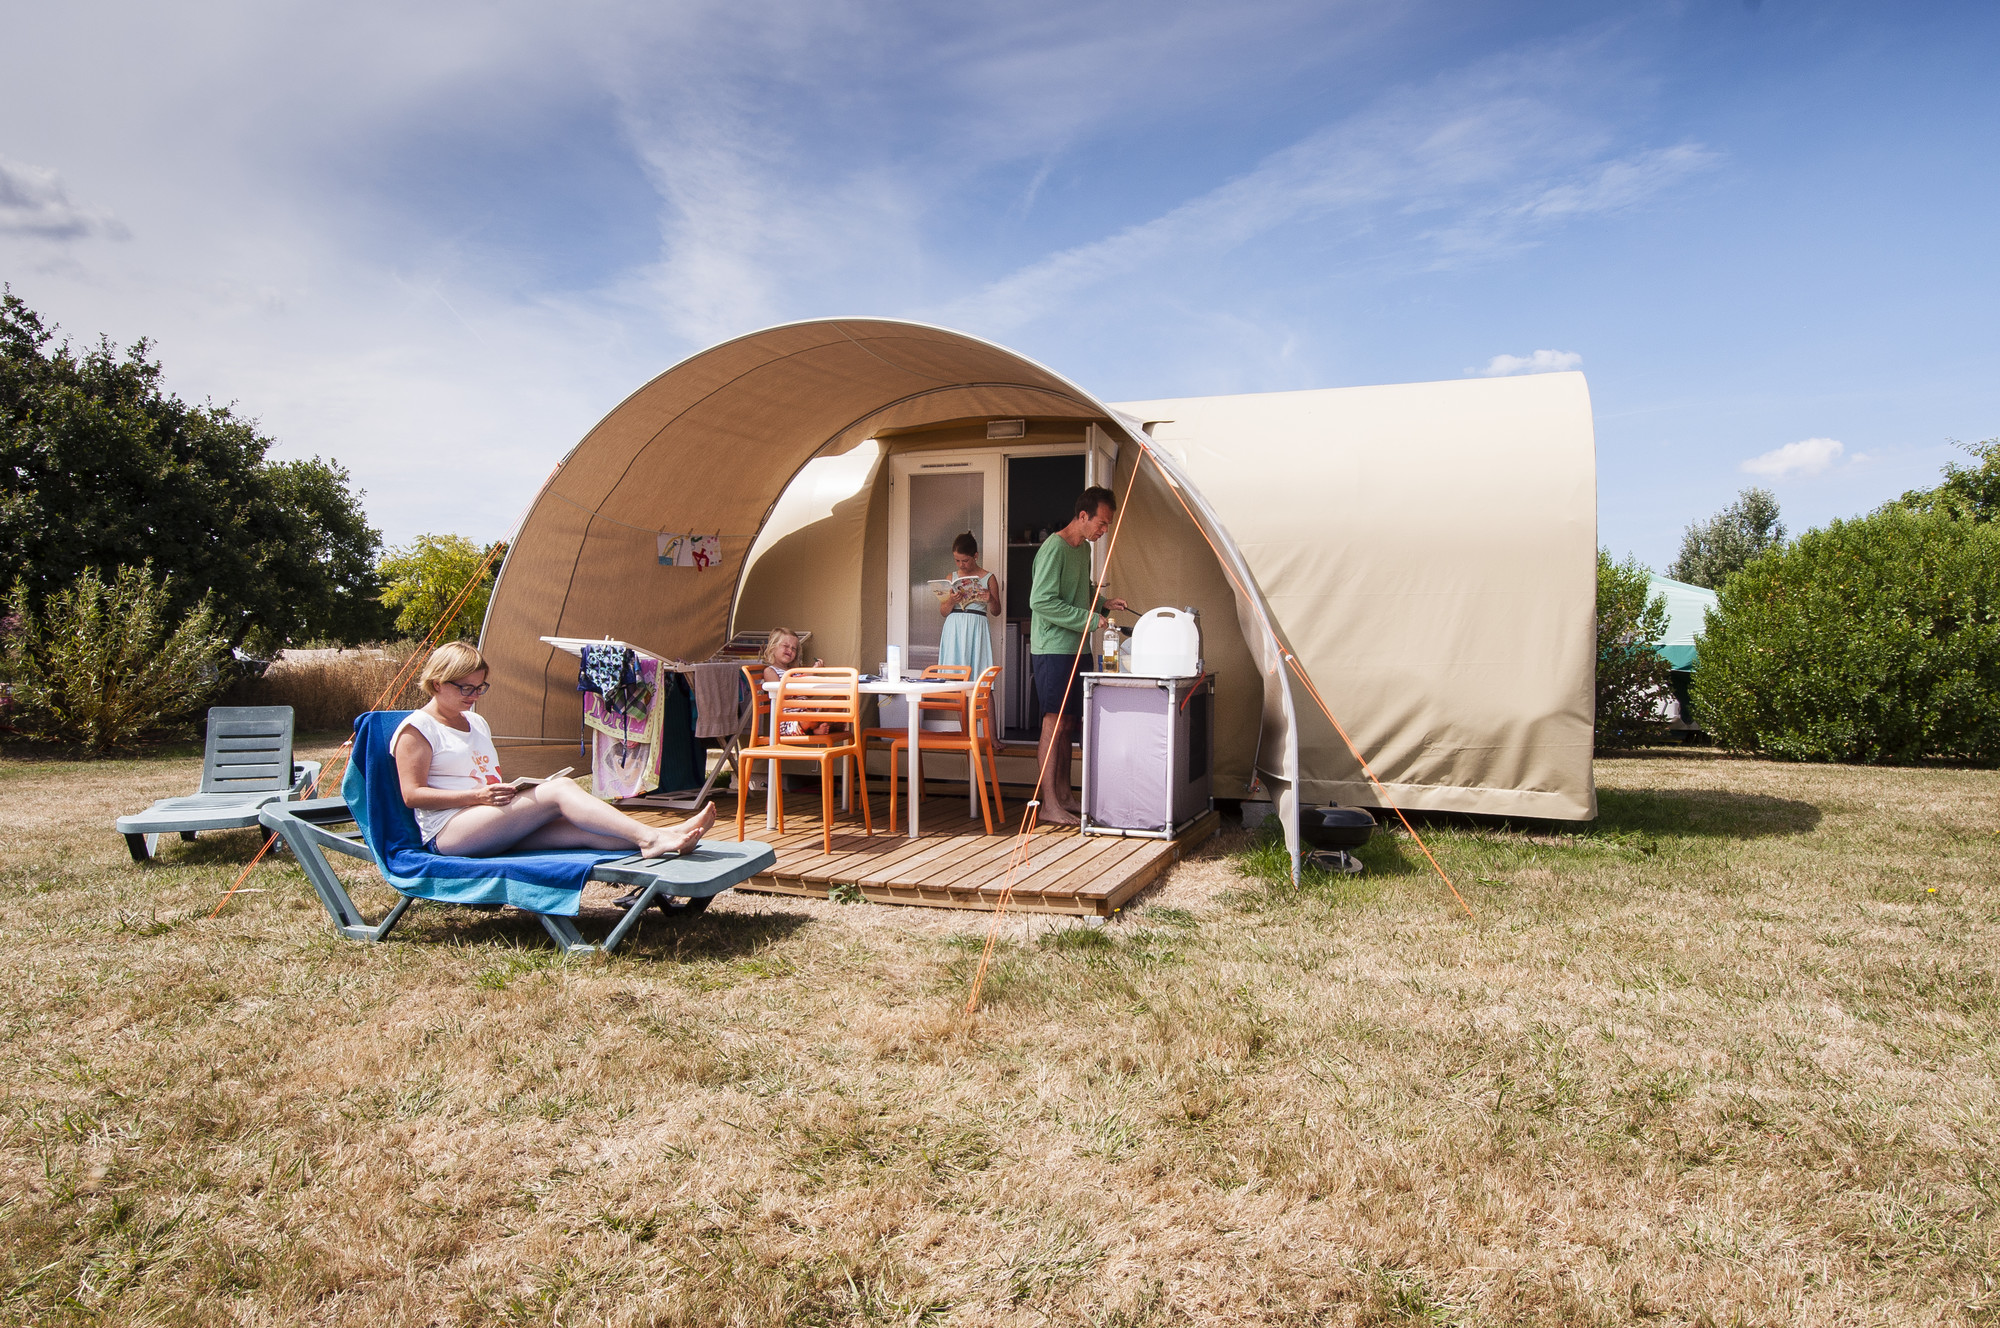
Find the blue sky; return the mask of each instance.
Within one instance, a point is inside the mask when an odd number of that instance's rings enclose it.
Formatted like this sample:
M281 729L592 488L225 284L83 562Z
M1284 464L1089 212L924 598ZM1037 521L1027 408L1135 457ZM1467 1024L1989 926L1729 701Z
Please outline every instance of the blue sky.
M996 338L1112 400L1426 380L1574 365L1588 375L1597 419L1602 542L1664 567L1685 527L1754 482L1775 488L1793 530L1859 511L1934 477L1956 439L2000 435L2000 330L1995 324L2000 6L1714 1L1624 6L1245 2L904 5L770 4L77 5L12 8L0 65L0 277L76 338L150 336L182 395L241 403L292 454L334 455L352 468L392 541L429 529L504 534L556 458L634 386L705 344L778 321L829 315L913 316Z

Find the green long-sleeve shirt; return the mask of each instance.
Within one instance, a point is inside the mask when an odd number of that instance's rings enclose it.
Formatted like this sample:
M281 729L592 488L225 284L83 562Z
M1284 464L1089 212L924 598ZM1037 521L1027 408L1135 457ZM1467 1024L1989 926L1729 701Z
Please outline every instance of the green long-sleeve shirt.
M1087 540L1073 547L1059 534L1051 534L1038 549L1034 562L1029 601L1031 613L1031 653L1073 656L1078 651L1082 636L1092 627L1091 550Z

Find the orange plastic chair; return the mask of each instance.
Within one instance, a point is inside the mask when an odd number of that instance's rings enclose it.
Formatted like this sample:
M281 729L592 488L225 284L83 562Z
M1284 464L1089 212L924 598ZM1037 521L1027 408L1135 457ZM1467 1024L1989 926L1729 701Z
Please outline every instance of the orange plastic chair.
M749 775L753 761L771 761L771 785L766 797L775 799L776 829L783 832L782 762L807 760L819 763L821 776L824 851L831 852L831 829L834 810L833 776L839 761L851 762L867 833L872 836L872 816L862 764L863 745L857 736L860 712L859 672L850 668L801 667L787 670L771 708L772 734L763 741L739 750L737 829L739 843L744 837ZM847 725L847 732L819 735L802 732L788 737L781 730L789 722L804 730L823 724Z
M993 665L983 672L970 698L972 722L961 734L920 733L918 762L913 777L913 796L922 797L921 755L925 752L962 752L968 757L987 834L993 834L993 816L1006 817L997 775L997 734L992 707L992 691L1002 668ZM895 833L898 758L908 745L908 731L889 730L898 735L890 744L889 833ZM992 792L991 808L987 796L989 779Z

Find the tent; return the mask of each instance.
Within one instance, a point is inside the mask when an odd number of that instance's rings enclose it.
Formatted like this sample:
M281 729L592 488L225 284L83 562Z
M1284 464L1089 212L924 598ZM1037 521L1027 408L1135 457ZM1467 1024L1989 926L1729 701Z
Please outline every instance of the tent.
M1675 671L1692 672L1698 660L1698 638L1704 628L1705 614L1719 604L1719 596L1714 590L1652 574L1649 579L1648 599L1665 598L1668 617L1667 629L1658 651Z
M1580 374L1108 404L1034 361L962 332L883 319L828 319L769 328L700 352L635 391L585 436L545 481L508 552L490 602L481 640L495 683L484 708L502 745L573 743L580 726L574 659L541 643L540 636L620 637L666 657L705 659L736 629L786 625L814 630L813 654L870 671L902 630L896 580L913 585L897 476L1065 455L1124 500L1109 580L1134 606L1185 605L1201 612L1206 666L1217 675L1215 789L1225 799L1268 788L1294 845L1300 800L1379 807L1381 796L1300 681L1309 675L1392 799L1405 807L1577 820L1596 815L1592 770L1595 560L1594 442L1587 389ZM860 474L858 491L815 508L786 490L841 464ZM662 566L659 552L673 534L713 536L712 566ZM1005 543L1031 543L1038 530L1007 530Z
M1698 639L1704 629L1707 612L1719 605L1719 596L1711 589L1655 575L1649 576L1648 599L1664 598L1667 611L1667 627L1657 651L1668 663L1671 671L1668 681L1671 699L1662 697L1660 709L1671 731L1687 737L1699 732L1693 706L1691 690L1692 674L1698 663Z

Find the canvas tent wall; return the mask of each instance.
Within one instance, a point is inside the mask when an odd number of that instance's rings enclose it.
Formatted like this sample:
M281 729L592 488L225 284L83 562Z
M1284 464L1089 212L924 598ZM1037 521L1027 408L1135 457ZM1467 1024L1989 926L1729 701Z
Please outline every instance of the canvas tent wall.
M1698 660L1698 638L1703 631L1707 612L1719 605L1719 595L1711 589L1655 575L1649 578L1649 599L1659 597L1665 599L1668 618L1666 631L1658 651L1675 671L1692 672Z
M996 418L1025 418L1038 428L1098 431L1117 445L1116 488L1132 493L1115 563L1120 592L1141 605L1195 603L1204 610L1205 644L1231 699L1218 713L1218 774L1245 781L1252 765L1282 797L1301 779L1308 796L1371 806L1376 796L1284 668L1281 651L1294 648L1380 776L1406 806L1577 819L1595 815L1589 759L1594 651L1594 461L1587 393L1579 375L1140 403L1117 410L1034 362L962 333L886 320L827 320L769 329L704 351L640 388L585 437L544 485L510 550L491 601L482 644L495 668L485 711L504 742L570 742L580 726L572 659L539 643L540 635L617 636L669 656L704 658L725 639L734 605L796 618L781 587L810 587L817 653L856 665L880 657L879 481L775 543L746 582L746 555L781 494L812 458L840 456L868 439L910 437ZM659 532L720 534L721 565L703 570L660 568L655 557Z

